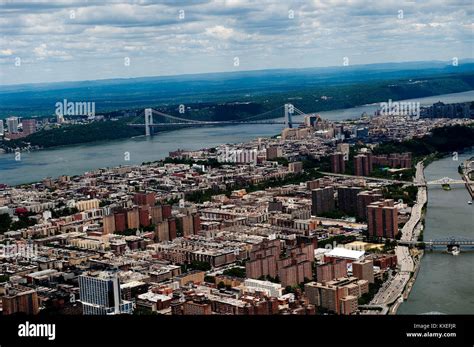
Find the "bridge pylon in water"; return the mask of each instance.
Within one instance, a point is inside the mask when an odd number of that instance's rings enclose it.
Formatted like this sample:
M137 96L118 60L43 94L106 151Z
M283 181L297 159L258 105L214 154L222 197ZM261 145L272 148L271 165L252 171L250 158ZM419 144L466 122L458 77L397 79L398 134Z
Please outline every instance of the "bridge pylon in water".
M151 126L149 125L153 124L153 119L152 110L151 108L147 108L144 110L145 124L145 135L147 136L151 136Z

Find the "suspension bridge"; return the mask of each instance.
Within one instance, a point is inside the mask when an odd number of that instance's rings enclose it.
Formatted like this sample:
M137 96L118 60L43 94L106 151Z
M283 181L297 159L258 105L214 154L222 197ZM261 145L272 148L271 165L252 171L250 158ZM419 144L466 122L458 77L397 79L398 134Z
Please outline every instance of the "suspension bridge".
M292 120L293 114L305 116L307 114L290 104L287 104L268 111L242 119L225 121L217 121L195 120L167 114L160 111L155 110L151 108L147 108L136 117L135 120L141 118L143 113L144 119L144 123L139 123L131 122L127 124L132 127L143 127L145 130L145 135L150 137L153 133L153 129L159 127L177 127L181 126L185 127L194 126L234 125L241 124L255 124L270 125L278 124L283 125L288 128L291 128L295 125L303 124L303 122L296 122ZM284 120L267 119L269 115L278 115L282 111L281 116L283 116Z

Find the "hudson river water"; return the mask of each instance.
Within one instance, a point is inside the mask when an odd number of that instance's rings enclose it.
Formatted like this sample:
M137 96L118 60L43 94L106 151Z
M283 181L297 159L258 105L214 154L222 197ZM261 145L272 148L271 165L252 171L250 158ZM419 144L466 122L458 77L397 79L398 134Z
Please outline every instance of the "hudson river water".
M21 160L16 161L13 154L0 154L0 183L12 185L39 181L46 177L56 177L60 175L76 175L93 169L123 165L139 164L143 162L158 160L167 156L169 152L179 148L189 150L215 146L220 144L244 142L259 137L273 136L281 132L282 125L240 125L236 126L220 126L205 128L182 129L158 134L150 138L141 137L105 142L97 142L67 147L21 153ZM323 118L331 120L340 120L360 117L362 113L372 114L378 108L378 104L373 104L347 109L324 112L320 113ZM411 100L420 102L421 105L430 105L440 100L446 103L462 102L474 100L474 90L461 93L449 94ZM130 153L130 161L125 160L125 152ZM297 120L301 120L301 117L293 117Z
M421 261L421 267L413 288L407 300L398 308L398 314L419 314L433 312L448 314L474 314L474 251L464 252L461 246L461 254L457 256L441 251L426 252ZM428 191L428 202L424 234L425 240L456 236L474 238L474 205L468 205L467 201L471 200L470 194L464 185L453 185L451 191L445 191L440 187L430 187ZM433 162L425 170L425 177L427 181L445 177L458 179L460 176L457 169L459 164L474 155L474 150L460 155L457 162L450 157Z

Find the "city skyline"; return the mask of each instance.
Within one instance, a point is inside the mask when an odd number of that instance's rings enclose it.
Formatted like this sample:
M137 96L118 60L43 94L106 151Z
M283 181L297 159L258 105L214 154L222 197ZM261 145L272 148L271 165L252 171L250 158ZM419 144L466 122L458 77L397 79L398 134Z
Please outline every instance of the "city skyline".
M184 2L154 1L104 2L90 1L59 1L52 3L41 1L31 1L19 3L2 1L1 8L3 19L0 23L2 38L0 53L0 84L39 83L153 76L290 68L319 67L414 61L447 61L472 58L472 24L469 20L472 11L464 0L447 3L435 1L425 4L390 2L372 3L369 10L358 1L347 3L336 1L292 2L285 5L274 1L259 2L245 1L206 1Z

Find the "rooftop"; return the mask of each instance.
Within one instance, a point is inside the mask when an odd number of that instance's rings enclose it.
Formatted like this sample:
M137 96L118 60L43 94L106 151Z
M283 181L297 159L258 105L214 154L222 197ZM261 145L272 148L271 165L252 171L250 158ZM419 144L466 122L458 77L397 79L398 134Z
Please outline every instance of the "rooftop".
M332 257L336 257L350 259L357 260L361 258L365 253L364 251L360 251L352 250L340 247L336 247L324 255L326 255Z

